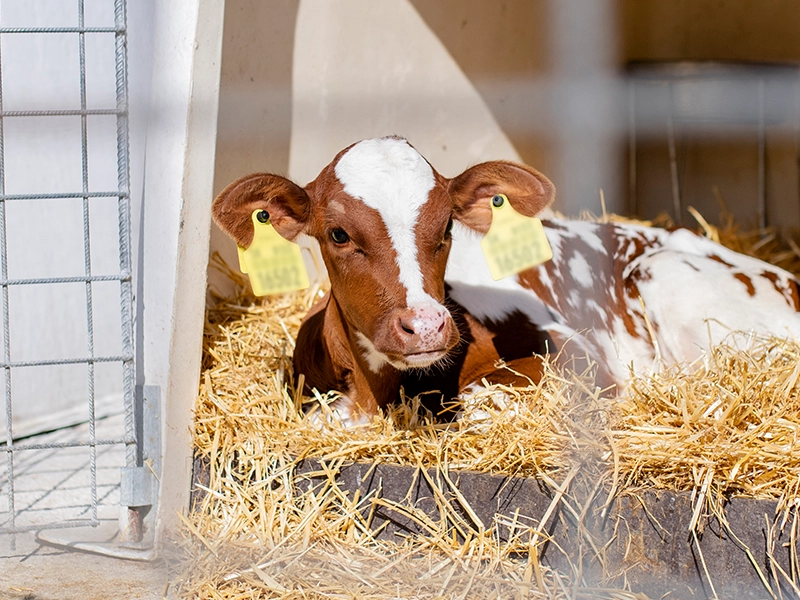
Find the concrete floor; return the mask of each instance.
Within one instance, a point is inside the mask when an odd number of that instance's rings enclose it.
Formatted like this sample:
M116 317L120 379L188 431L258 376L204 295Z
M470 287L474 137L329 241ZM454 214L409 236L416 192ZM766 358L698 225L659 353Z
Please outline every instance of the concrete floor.
M92 517L91 503L90 451L88 447L23 449L13 453L14 508L13 525L18 527L45 526L49 523L61 523L72 520L84 520ZM96 446L96 481L97 519L117 518L119 514L119 496L120 468L125 466L125 447L121 444ZM90 440L88 424L84 423L20 440L19 445L42 445ZM0 527L12 525L9 502L8 463L4 444L0 446ZM124 422L121 413L96 421L95 435L97 439L122 439L124 435Z
M50 546L39 542L36 533L32 531L13 535L0 533L0 600L100 600L159 599L167 595L167 569L163 564L125 560ZM42 527L91 517L90 455L87 447L19 451L14 453L14 524L18 527ZM119 501L120 467L125 465L125 449L122 444L97 446L96 467L97 518L107 520L113 531L120 512ZM26 444L44 444L88 439L88 424L82 424L22 440ZM0 526L10 526L12 517L9 506L8 463L4 445L0 445ZM121 414L96 421L96 437L100 439L117 439L123 437L124 428ZM83 533L77 529L56 529L60 538L79 541Z
M141 562L124 560L75 551L69 551L38 544L33 533L16 534L16 550L10 550L10 535L0 535L0 600L110 600L157 599L169 597L167 586L168 576L166 566L161 563Z

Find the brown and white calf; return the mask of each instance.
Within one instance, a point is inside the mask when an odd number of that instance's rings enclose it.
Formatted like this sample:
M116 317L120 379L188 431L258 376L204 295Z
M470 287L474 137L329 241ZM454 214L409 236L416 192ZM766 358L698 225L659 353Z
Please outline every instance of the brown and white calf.
M336 407L344 421L362 423L397 398L401 384L414 391L439 390L449 400L478 382L521 383L517 372L537 382L541 375L541 358L545 353L586 356L598 363L601 383L623 388L629 374L653 368L657 359L665 363L691 362L734 329L786 336L800 336L798 283L788 272L725 248L687 230L668 231L636 225L549 219L543 224L554 255L551 261L499 281L492 280L478 242L491 226L491 197L503 193L518 212L532 217L552 203L555 190L550 181L531 167L500 161L477 164L451 180L441 175L405 140L392 137L359 142L342 151L304 188L276 174L251 174L231 184L215 199L212 212L217 223L244 248L253 241L252 211L266 209L275 230L290 241L305 233L317 239L331 281L331 291L310 310L298 334L294 373L304 373L307 387L342 392Z

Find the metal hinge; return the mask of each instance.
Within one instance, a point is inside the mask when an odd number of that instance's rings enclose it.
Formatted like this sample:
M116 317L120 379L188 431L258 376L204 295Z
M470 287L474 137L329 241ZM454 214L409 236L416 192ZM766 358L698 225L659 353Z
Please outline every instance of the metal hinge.
M155 496L157 493L157 481L153 473L148 466L142 467L125 467L121 469L120 492L120 505L132 508L150 506L155 503Z
M137 404L139 408L137 416L137 436L140 447L142 466L130 467L121 468L120 497L120 505L135 508L155 505L157 501L161 467L160 386L137 386Z
M137 462L141 461L142 466L121 468L120 505L129 508L116 520L101 520L98 526L48 530L40 531L37 535L37 540L61 547L135 560L150 560L155 557L154 544L155 521L161 468L161 421L160 388L156 386L137 386L135 400L136 437L138 448Z

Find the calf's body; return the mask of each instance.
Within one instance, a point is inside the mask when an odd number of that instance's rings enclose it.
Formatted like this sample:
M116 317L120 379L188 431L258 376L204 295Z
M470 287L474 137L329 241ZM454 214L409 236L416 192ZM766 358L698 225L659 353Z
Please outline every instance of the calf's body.
M492 280L480 249L480 240L492 224L491 198L502 193L517 211L531 217L541 212L554 198L553 184L532 168L502 161L482 163L451 179L441 176L404 139L386 138L362 141L340 152L305 189L277 175L253 174L234 182L214 200L215 221L244 248L253 240L252 211L266 211L276 232L293 241L301 232L317 238L331 281L331 291L310 311L299 331L295 354L295 373L304 373L307 387L342 392L336 407L343 419L353 423L365 422L398 396L400 385L417 392L438 389L448 401L479 382L518 383L541 378L541 358L546 352L568 361L571 356L588 357L599 365L599 384L622 388L632 372L641 372L663 363L691 362L734 329L794 337L800 334L798 283L788 272L731 251L686 230L668 231L635 225L547 219L543 224L554 255L551 261L498 281Z

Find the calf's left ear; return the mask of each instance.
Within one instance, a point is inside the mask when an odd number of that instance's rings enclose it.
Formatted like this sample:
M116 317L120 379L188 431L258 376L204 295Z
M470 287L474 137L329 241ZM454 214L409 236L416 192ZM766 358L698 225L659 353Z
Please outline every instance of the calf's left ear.
M555 187L546 177L531 167L506 161L490 161L473 166L449 181L448 190L454 205L454 215L460 222L481 233L487 233L492 221L491 198L500 193L506 195L514 209L525 216L533 217L553 202L555 194Z
M242 247L247 248L251 244L254 234L252 215L255 210L267 211L270 223L281 236L292 241L303 231L307 222L310 208L310 200L306 190L280 175L256 173L241 178L230 184L217 196L212 205L212 216L217 224Z

